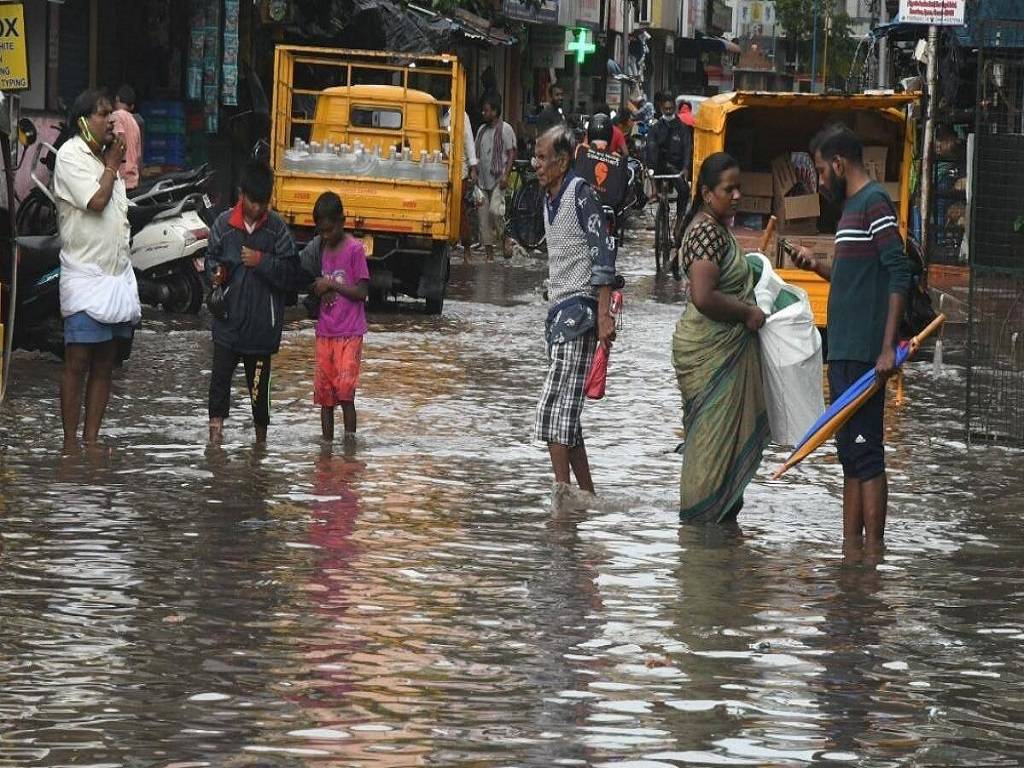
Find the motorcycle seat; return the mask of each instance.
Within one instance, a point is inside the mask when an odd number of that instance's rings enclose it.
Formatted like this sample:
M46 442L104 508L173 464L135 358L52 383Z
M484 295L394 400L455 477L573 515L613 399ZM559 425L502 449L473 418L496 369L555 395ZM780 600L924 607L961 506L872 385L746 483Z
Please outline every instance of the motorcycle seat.
M176 185L197 182L201 180L208 166L204 165L198 168L179 171L169 172L142 182L134 189L129 191L128 196L130 200L145 194L152 190L157 184L168 181L172 182Z
M148 205L144 206L128 206L128 219L130 226L130 232L133 237L159 214L163 212L177 207L179 202L168 202L170 203Z
M19 268L19 282L34 280L60 266L60 260L61 240L58 234L35 236L20 236L15 239L20 253Z

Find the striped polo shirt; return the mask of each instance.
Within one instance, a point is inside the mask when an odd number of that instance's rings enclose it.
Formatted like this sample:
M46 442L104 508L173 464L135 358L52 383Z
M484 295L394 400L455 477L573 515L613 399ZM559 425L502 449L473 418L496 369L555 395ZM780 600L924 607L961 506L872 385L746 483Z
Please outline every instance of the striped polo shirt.
M849 360L873 364L881 353L890 295L896 293L906 296L910 282L910 270L892 201L879 183L873 181L846 200L836 234L828 308L828 361Z

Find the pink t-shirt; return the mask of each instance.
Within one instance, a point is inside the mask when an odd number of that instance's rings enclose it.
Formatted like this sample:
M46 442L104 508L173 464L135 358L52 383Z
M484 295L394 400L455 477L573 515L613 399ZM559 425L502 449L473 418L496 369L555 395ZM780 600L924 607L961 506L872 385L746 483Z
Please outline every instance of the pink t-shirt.
M131 190L137 187L140 179L141 137L139 127L132 113L125 110L117 110L112 113L115 134L120 133L124 135L126 147L124 160L120 170L126 189Z
M330 300L322 299L316 329L317 336L328 338L363 336L367 330L364 302L352 300L344 296L336 295ZM336 247L323 250L322 259L322 274L345 284L355 286L360 280L369 280L369 270L363 244L358 240L347 235Z

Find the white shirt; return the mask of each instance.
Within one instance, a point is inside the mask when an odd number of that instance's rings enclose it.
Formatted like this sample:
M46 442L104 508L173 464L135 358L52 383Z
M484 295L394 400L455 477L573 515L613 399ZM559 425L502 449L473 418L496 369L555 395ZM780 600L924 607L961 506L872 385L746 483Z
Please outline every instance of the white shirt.
M76 136L65 143L58 152L54 173L54 190L57 201L58 223L62 245L61 254L60 296L62 316L67 317L82 311L101 323L139 322L141 311L136 280L130 259L130 227L127 216L128 204L124 182L120 177L115 179L110 200L101 212L91 211L87 205L99 189L105 166L81 137Z
M464 113L463 132L463 140L464 146L463 150L461 179L468 178L470 168L478 166L478 160L471 125L468 114ZM451 113L448 109L444 114L442 118L442 128L446 129L450 129L451 121Z
M75 136L64 144L57 153L53 184L57 202L58 222L62 245L62 254L69 260L84 265L89 264L97 266L103 273L119 276L130 263L130 227L127 217L128 203L124 181L119 177L115 180L110 201L100 213L88 209L88 204L99 189L105 169L103 161L95 155L81 137Z

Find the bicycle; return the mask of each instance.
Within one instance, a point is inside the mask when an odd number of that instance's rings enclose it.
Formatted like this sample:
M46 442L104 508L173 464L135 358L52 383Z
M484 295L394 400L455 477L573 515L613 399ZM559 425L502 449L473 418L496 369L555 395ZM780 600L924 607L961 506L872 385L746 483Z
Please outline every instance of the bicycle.
M655 218L655 256L656 274L660 275L664 272L664 268L668 263L668 257L675 240L674 235L678 235L678 228L683 221L679 216L673 225L671 221L671 205L677 201L675 186L668 182L681 178L681 174L652 174L651 178L655 181L658 203ZM673 275L678 278L678 258L672 264Z
M527 251L543 249L546 237L544 227L543 213L544 209L544 194L530 160L516 160L509 173L506 199L505 234Z

